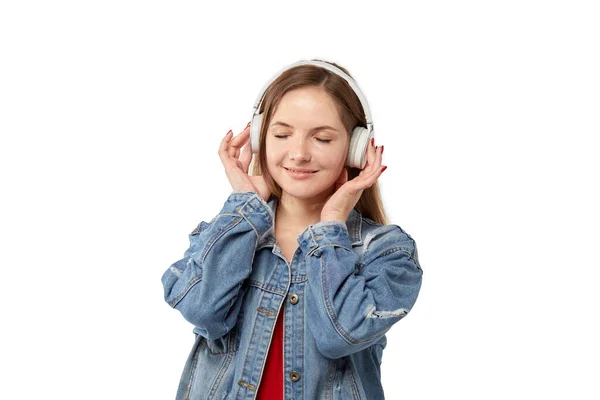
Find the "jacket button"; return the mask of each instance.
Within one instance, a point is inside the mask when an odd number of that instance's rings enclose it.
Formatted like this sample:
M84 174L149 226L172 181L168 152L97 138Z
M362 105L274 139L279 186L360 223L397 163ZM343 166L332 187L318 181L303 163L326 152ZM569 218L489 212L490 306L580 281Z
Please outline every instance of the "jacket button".
M300 375L296 372L291 372L290 375L290 379L295 382L299 380L300 379Z
M290 303L292 304L296 304L298 303L298 299L299 299L298 295L294 294L292 294L289 299Z

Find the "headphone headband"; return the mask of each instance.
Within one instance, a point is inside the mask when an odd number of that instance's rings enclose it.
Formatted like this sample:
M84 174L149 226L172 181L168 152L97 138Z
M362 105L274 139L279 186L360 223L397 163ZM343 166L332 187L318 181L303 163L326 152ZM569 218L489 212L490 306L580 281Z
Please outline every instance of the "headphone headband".
M373 125L369 108L366 99L355 80L339 68L327 62L312 60L302 60L287 66L281 70L267 82L260 92L255 103L250 128L250 145L253 154L259 152L260 133L263 117L263 113L259 112L261 103L267 89L282 73L291 68L302 65L312 65L320 67L332 72L345 80L349 84L361 103L364 111L367 123L367 127L355 126L350 134L350 140L346 162L347 166L363 169L367 161L367 153L368 143L374 136Z
M267 82L259 93L254 105L254 109L253 116L259 113L260 106L266 91L270 84L284 72L289 69L302 65L313 65L321 67L332 72L346 80L356 94L360 101L364 110L367 123L367 127L370 131L374 128L372 126L373 124L369 107L365 97L355 80L340 69L329 63L315 60L302 60L289 65L282 69Z

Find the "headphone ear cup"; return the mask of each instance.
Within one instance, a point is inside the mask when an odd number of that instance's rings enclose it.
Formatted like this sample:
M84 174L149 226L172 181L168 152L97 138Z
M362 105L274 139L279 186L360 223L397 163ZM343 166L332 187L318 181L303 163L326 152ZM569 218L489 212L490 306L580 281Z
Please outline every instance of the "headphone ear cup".
M259 149L260 131L262 124L263 117L263 113L253 115L251 122L250 131L250 144L252 153L258 153Z
M357 125L353 130L350 140L348 155L346 161L346 166L362 169L366 166L367 156L366 150L369 142L374 135L373 129L370 131L366 128Z

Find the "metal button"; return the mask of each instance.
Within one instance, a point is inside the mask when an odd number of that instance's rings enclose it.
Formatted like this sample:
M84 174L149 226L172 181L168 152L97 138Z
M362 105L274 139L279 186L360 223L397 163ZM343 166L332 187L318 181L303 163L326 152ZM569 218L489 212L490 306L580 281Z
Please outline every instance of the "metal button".
M299 380L300 379L300 375L296 372L295 371L290 373L290 379L295 382Z
M297 304L299 299L298 295L294 294L290 295L290 296L289 300L291 304Z

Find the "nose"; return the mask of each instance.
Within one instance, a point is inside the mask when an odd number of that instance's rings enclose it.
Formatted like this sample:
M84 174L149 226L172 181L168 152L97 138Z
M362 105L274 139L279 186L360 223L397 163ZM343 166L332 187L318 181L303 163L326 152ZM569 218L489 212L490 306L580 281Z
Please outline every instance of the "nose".
M311 158L309 148L309 139L302 137L302 135L295 135L295 137L290 137L289 144L290 142L289 155L290 160L297 160L310 161Z

